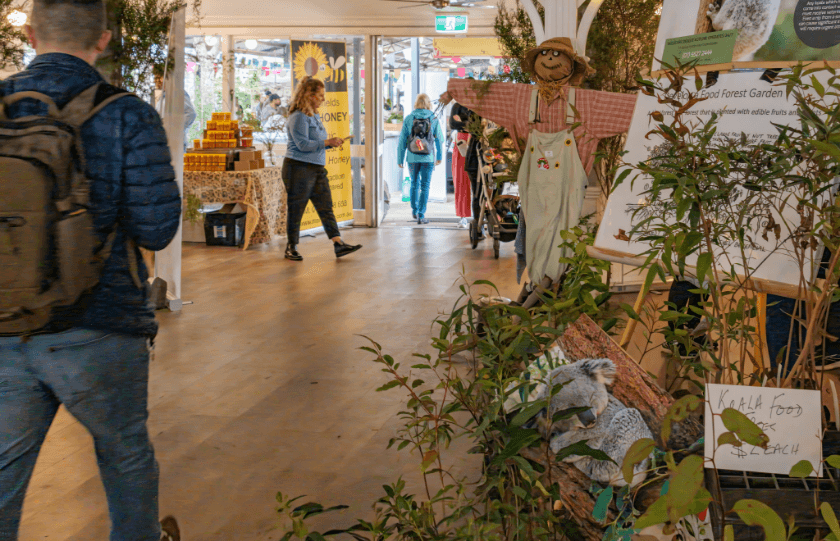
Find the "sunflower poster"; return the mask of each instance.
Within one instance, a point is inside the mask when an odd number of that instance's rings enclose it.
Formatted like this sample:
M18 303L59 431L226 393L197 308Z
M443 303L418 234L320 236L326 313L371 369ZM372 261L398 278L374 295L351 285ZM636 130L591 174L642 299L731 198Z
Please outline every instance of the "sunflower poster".
M320 115L329 137L339 137L344 138L350 135L349 102L347 79L346 44L342 42L318 41L301 41L291 40L291 59L293 70L293 86L296 87L299 81L308 76L324 81L326 100L319 110ZM353 220L352 197L352 175L350 142L348 141L341 148L326 150L326 166L330 183L334 211L337 222L341 223ZM321 222L311 202L307 206L300 227L301 231L321 227Z

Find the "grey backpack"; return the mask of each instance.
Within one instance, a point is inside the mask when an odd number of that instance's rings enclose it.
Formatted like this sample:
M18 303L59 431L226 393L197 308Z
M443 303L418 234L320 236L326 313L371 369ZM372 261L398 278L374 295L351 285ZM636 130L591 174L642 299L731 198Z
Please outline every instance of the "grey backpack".
M133 94L99 83L85 90L60 110L48 96L37 92L20 92L5 96L0 104L0 335L25 335L48 325L53 307L71 306L99 282L102 267L110 254L116 231L111 233L104 244L96 239L89 202L89 181L85 176L84 155L80 134L81 126L110 102ZM27 97L48 105L48 116L32 116L10 119L6 113L9 106ZM128 248L135 285L140 285L133 245Z

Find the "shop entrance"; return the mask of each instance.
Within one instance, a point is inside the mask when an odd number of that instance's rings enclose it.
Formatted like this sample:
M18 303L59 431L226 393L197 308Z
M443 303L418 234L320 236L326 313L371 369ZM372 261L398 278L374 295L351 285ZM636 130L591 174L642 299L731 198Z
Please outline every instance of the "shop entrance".
M460 179L458 170L453 172L453 158L457 161L456 132L449 130L448 123L451 106L442 107L437 98L444 92L451 77L472 77L484 80L500 62L492 56L443 56L435 45L436 39L431 37L414 38L380 38L383 108L380 123L382 138L380 147L381 155L380 180L382 184L380 207L384 216L382 227L420 227L413 218L409 197L410 184L408 167L399 168L397 155L404 119L413 111L416 97L419 93L426 93L432 100L432 109L444 133L441 164L434 168L425 216L430 223L421 227L467 228L471 215L468 204L456 205L456 195L469 201L469 183L464 174Z

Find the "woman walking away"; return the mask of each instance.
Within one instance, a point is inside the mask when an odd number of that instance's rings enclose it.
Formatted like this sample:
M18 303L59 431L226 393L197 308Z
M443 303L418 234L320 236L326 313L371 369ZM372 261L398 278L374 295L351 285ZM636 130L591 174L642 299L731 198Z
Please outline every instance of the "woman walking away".
M326 167L326 150L343 146L343 141L340 137L329 138L317 111L325 99L325 87L322 81L308 77L300 82L293 98L287 123L288 146L281 173L287 192L288 209L286 258L295 261L303 259L296 249L299 239L300 225L307 203L311 200L319 216L327 235L334 244L336 257L341 257L357 250L363 246L345 244L341 238L333 210L333 205Z
M407 160L411 182L410 193L412 215L418 224L429 224L425 216L432 174L435 165L439 165L442 160L442 143L444 136L441 126L431 110L431 100L427 94L418 94L414 108L414 111L405 118L400 137L398 148L398 167L403 168L403 161Z

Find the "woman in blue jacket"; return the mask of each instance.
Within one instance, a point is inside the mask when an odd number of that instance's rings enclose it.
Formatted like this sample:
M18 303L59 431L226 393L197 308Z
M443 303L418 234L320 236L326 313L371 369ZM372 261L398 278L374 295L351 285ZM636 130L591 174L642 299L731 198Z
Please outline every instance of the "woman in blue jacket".
M344 140L338 137L329 138L317 111L325 99L325 89L323 81L309 77L300 81L291 103L287 125L288 146L281 173L287 192L288 217L287 222L287 243L285 258L295 261L303 259L296 249L299 239L300 224L307 204L311 200L320 218L327 235L333 243L336 257L341 257L360 249L362 245L349 245L342 241L334 213L326 164L326 150L342 146Z
M412 217L416 219L418 224L429 224L425 216L432 174L435 165L439 165L442 160L442 144L444 136L441 126L431 110L431 100L427 94L418 94L413 112L406 117L403 124L398 147L398 164L401 169L407 160L411 182L410 192L411 196ZM424 124L428 126L434 139L435 153L433 154L431 148L426 148L428 139L424 140L420 137L422 149L417 148L416 139L418 139L417 128ZM421 153L415 152L421 149Z

